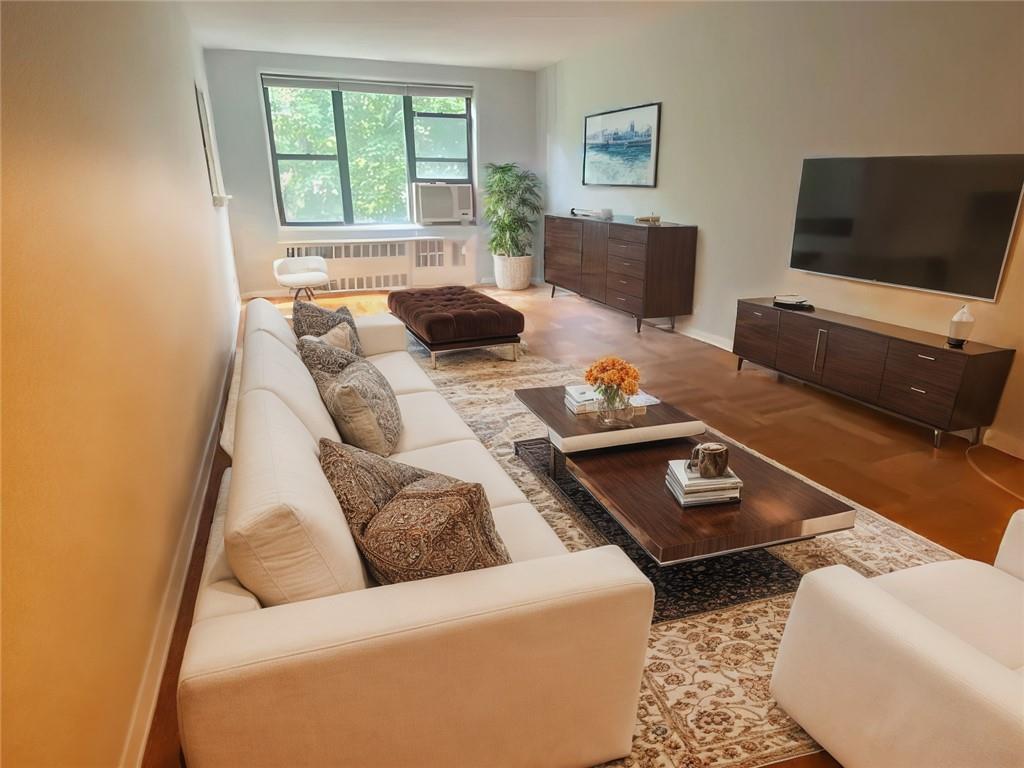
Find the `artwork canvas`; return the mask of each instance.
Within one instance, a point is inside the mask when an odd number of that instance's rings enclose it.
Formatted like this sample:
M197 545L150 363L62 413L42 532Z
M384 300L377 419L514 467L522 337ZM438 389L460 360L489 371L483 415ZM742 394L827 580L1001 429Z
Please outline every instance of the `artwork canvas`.
M655 187L657 182L657 166L661 102L588 115L585 120L583 185Z

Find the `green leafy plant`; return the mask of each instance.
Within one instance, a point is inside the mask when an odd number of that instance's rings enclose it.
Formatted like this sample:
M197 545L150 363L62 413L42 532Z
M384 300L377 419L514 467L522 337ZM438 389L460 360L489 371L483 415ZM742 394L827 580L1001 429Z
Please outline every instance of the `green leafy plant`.
M514 257L530 255L535 221L542 211L540 190L541 182L534 172L521 168L515 163L489 163L486 167L488 173L484 193L484 216L490 227L489 247L492 253Z

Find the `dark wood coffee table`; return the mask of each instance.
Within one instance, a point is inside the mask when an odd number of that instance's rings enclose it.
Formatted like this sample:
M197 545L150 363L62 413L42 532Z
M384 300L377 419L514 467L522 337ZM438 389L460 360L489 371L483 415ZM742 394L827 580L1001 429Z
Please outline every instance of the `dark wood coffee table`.
M553 469L557 471L561 464L660 566L812 537L853 527L856 513L850 506L729 441L729 465L744 482L741 501L682 509L664 483L669 460L687 458L696 444L719 438L703 435L575 452L565 455L552 446ZM561 404L561 412L554 406L552 392L539 392L562 387L515 391L518 398L552 430L571 431L569 420L578 419ZM650 418L688 420L692 418L664 403L667 409ZM574 425L579 430L597 428L597 420L586 420Z

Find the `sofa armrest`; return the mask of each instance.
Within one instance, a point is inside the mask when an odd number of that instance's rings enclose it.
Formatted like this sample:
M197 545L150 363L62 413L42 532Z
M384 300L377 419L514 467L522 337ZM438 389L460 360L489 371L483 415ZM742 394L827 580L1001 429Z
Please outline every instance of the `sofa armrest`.
M994 564L998 568L1020 580L1024 580L1024 509L1016 511L1010 520L1004 533Z
M364 354L368 356L390 352L406 350L408 343L404 324L400 320L389 313L377 313L379 314L354 316L354 319L360 342L363 348Z
M182 742L190 768L225 765L478 766L590 766L629 753L653 606L653 587L621 550L612 546L430 579L384 586L201 621L192 627L179 680L178 701Z
M894 768L978 766L1016 768L1024 751L1024 710L1020 676L924 617L846 566L832 566L805 575L797 592L778 653L771 684L772 693L782 708L846 768Z

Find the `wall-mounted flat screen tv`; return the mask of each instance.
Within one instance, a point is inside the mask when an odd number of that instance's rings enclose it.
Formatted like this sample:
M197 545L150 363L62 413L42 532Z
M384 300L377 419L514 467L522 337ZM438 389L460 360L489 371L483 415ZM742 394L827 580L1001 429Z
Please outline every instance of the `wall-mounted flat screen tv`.
M1024 191L1024 154L805 159L796 212L790 267L805 271L988 300L996 297Z

